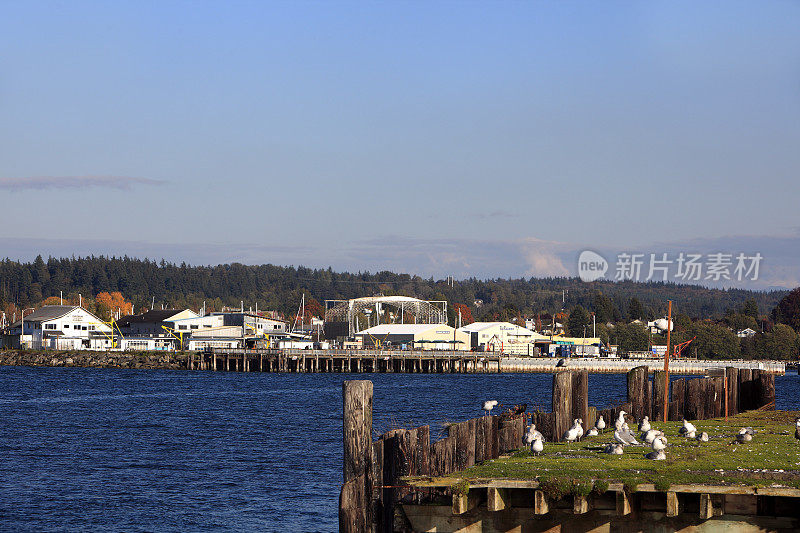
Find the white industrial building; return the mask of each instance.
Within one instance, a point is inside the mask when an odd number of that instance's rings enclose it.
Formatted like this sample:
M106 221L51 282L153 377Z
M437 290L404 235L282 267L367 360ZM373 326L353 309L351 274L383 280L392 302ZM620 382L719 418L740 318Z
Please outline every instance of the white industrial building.
M473 350L484 351L495 351L499 352L510 351L509 345L516 345L529 344L535 340L548 338L521 326L507 322L475 322L459 328L460 331L470 335L470 345Z
M52 305L38 309L14 323L6 331L5 344L9 346L39 349L77 350L82 349L107 350L112 348L112 328L93 314L78 306Z
M427 350L470 350L470 335L445 324L381 324L356 333L355 337L363 342L364 348L420 349Z

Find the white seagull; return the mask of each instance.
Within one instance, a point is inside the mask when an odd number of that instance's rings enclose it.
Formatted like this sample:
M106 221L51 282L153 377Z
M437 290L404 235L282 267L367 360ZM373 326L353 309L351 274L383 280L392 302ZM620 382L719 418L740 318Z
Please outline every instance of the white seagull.
M542 433L537 430L535 424L532 423L523 439L526 444L530 445L536 440L544 440Z
M640 432L645 432L650 431L651 427L648 416L644 416L642 420L640 422L638 428Z
M687 434L696 432L696 427L684 418L683 421L683 426L679 429L678 433L681 435L686 436Z
M665 452L662 450L658 450L660 451L651 451L644 456L648 459L653 460L665 460L666 458Z
M576 419L575 422L576 427L577 425L578 435L578 440L581 440L584 434L584 430L582 425L584 420L580 419Z
M795 439L798 439L796 440L800 441L800 418L799 416L796 420L796 424Z
M662 436L661 436L654 439L651 445L652 449L657 452L660 451L664 450L666 447L666 439Z
M620 411L617 419L615 422L615 429L620 430L625 423L625 420L624 415L627 413L624 411Z
M601 432L605 429L606 425L606 423L604 420L602 415L600 415L596 422L595 427ZM800 418L799 417L798 422L799 420L798 427L800 427Z
M695 439L699 442L709 442L709 436L707 432L701 432L700 434L695 437Z
M489 415L492 409L498 405L498 402L495 400L488 400L490 401L485 401L483 405L483 411L484 409L486 415Z
M598 428L597 427L593 427L589 429L589 430L586 434L587 438L588 437L598 436L599 434Z
M579 427L578 420L579 419L575 419L573 426L563 434L563 440L570 442L575 442L578 438L580 425Z
M641 435L641 437L644 442L648 444L652 444L653 440L659 436L663 436L663 432L652 428Z
M542 452L543 448L543 442L542 440L537 438L531 443L530 447L531 451L534 455L535 456L537 456Z

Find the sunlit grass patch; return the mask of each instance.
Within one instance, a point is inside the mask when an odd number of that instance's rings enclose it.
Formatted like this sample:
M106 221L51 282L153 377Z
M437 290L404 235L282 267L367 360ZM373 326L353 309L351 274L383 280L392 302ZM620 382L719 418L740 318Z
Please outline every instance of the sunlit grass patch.
M602 450L613 438L610 432L575 443L545 443L544 451L536 458L527 450L474 467L457 474L465 479L480 479L493 478L543 481L557 493L569 489L582 493L599 481L623 483L633 488L638 484L651 482L663 491L671 484L780 485L800 488L800 444L794 438L794 422L798 412L773 411L769 412L750 412L730 417L727 423L723 418L693 422L699 433L704 431L709 434L709 442L703 443L680 436L678 432L682 422L652 422L653 427L662 430L667 438L666 461L654 461L644 458L650 447L646 445L625 447L623 455L605 455ZM751 427L757 432L751 442L744 444L735 443L735 436L740 427Z

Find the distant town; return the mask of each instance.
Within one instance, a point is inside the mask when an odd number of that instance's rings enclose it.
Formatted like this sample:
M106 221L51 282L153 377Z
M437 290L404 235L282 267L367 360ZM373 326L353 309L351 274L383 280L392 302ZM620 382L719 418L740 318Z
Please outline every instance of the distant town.
M641 318L645 312L635 298L630 304L634 318L612 321L597 310L590 311L579 305L567 311L512 317L508 320L474 321L471 310L483 304L474 300L471 306L398 295L379 295L341 300L326 300L323 306L302 296L295 313L288 318L276 311L247 306L209 311L203 305L200 309L147 308L137 313L120 292L100 293L90 300L65 301L63 296L49 297L38 306L1 312L3 349L126 351L201 351L213 349L366 349L479 352L519 357L562 357L641 358L664 357L667 350L666 332L671 330L671 357L712 359L723 358L798 360L800 341L796 330L779 320L789 313L797 295L798 289L787 295L771 314L778 322L760 313L754 300L747 300L740 310L731 310L720 320L693 320L677 312L670 323L666 317Z

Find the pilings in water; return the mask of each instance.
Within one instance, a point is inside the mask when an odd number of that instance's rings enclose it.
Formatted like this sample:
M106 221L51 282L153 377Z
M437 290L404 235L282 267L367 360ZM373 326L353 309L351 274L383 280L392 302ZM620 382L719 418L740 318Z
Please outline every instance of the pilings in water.
M368 531L374 522L373 505L372 507L374 482L373 473L372 415L373 385L371 380L343 381L343 446L344 450L343 469L344 482L340 495L339 520L340 531L353 533Z

